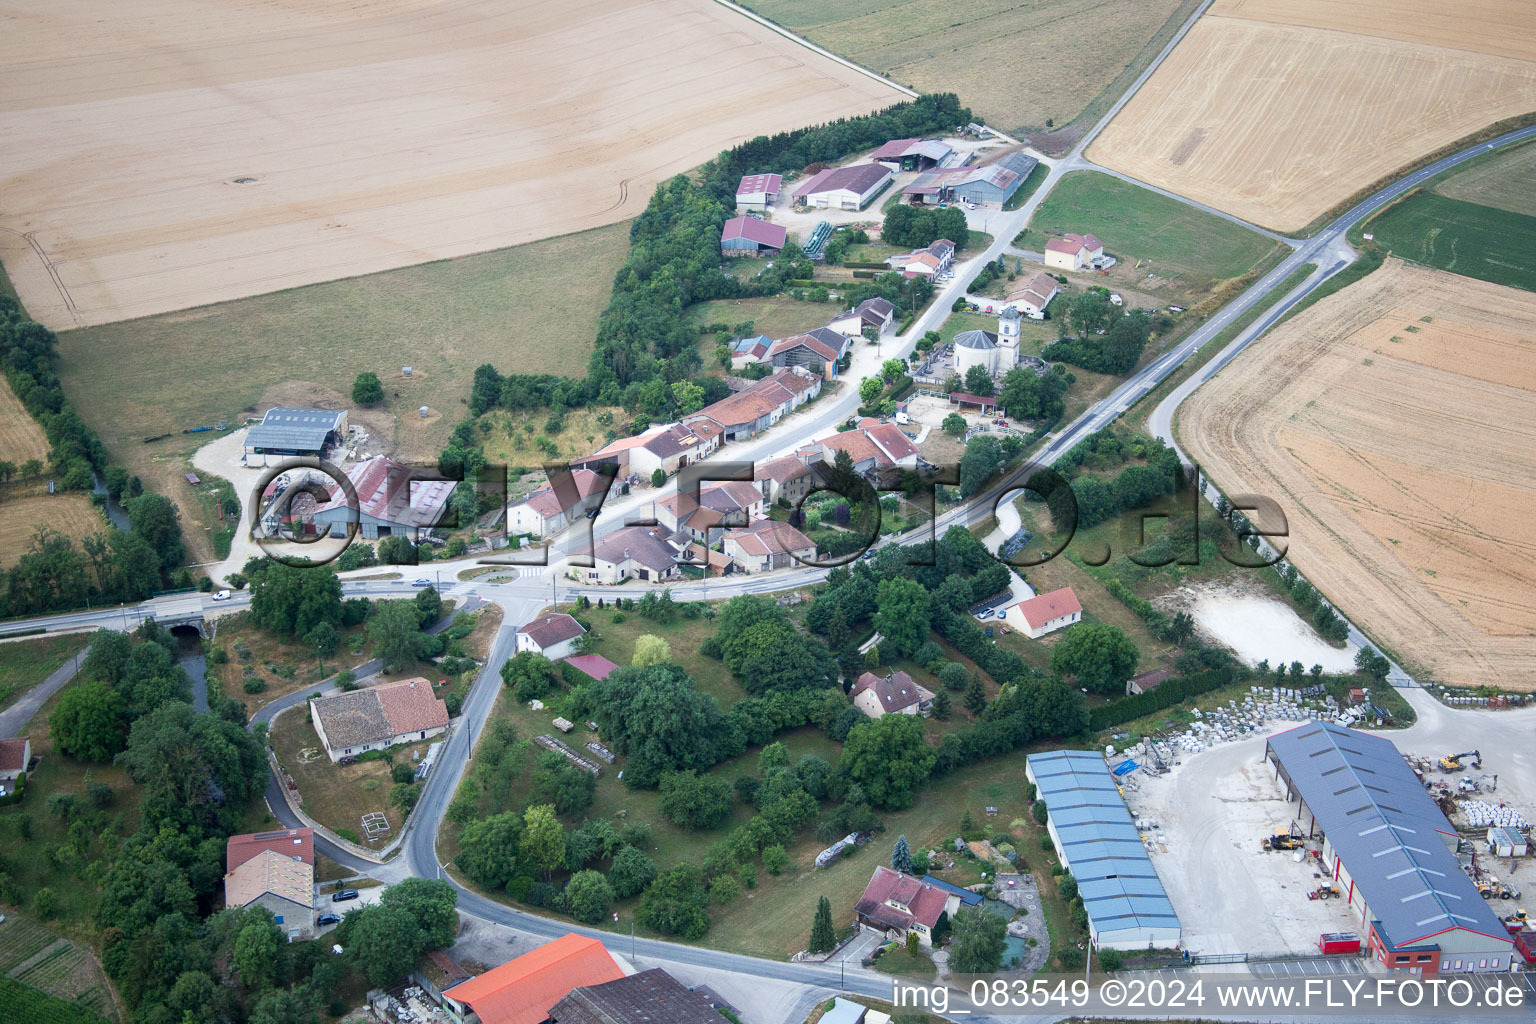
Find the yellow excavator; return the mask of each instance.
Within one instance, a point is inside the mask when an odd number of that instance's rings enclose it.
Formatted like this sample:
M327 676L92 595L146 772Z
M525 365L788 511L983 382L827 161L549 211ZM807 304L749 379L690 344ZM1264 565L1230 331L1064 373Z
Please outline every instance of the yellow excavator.
M1464 767L1461 762L1463 758L1470 758L1474 767L1481 768L1480 751L1474 750L1444 756L1438 761L1442 770L1448 773L1459 771Z

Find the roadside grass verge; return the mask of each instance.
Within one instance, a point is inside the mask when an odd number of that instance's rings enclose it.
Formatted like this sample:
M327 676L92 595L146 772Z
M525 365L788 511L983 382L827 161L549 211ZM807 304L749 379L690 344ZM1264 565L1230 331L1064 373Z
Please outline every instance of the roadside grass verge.
M89 642L89 634L79 633L0 643L0 710L10 707L25 693L43 681Z

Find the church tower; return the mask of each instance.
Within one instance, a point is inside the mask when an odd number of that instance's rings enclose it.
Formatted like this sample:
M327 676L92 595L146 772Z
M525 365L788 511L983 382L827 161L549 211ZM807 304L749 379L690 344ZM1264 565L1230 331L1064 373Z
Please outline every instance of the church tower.
M1005 306L998 318L998 342L999 354L997 372L1005 373L1019 364L1021 314L1012 306Z

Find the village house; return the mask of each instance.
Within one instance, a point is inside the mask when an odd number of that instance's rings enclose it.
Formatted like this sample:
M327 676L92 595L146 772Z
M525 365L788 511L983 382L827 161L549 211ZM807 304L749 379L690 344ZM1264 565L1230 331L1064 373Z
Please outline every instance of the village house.
M762 362L768 354L775 341L763 334L758 336L737 338L731 345L731 369L740 369L750 364Z
M878 719L887 714L917 715L928 711L934 698L934 693L916 683L908 673L897 670L882 677L870 672L861 674L850 692L854 706L870 719Z
M240 865L265 851L271 851L283 856L310 864L314 862L313 828L302 828L282 829L260 833L231 835L226 842L226 873L233 871Z
M718 536L723 524L745 525L765 514L765 498L758 486L752 481L708 481L700 483L697 501L689 494L677 491L651 504L652 514L656 521L672 532L685 531L695 540L708 544L711 540L711 532Z
M612 479L585 467L563 474L557 474L550 484L531 493L507 508L507 534L527 534L538 540L549 539L600 506Z
M1082 606L1071 587L1066 587L1022 601L1007 607L1005 614L1006 623L1034 640L1051 632L1081 622Z
M249 859L234 867L224 878L226 907L241 908L257 905L269 910L278 926L284 930L290 941L309 937L314 932L314 872L312 863L263 848Z
M0 740L0 783L12 783L20 776L26 772L30 759L30 742L27 736ZM5 791L9 792L10 786L4 786Z
M916 877L878 866L864 892L855 905L856 919L859 926L883 934L886 939L904 942L909 932L917 934L921 946L932 948L933 942L932 933L942 915L953 917L962 904L961 899L953 893Z
M765 499L770 503L778 503L781 499L794 506L809 494L815 485L815 473L797 457L790 454L755 466L755 477Z
M762 518L745 529L731 529L724 534L724 553L732 559L739 570L750 572L766 571L797 566L815 557L816 543L787 523Z
M535 619L521 627L516 634L516 649L518 653L531 652L540 654L552 661L567 657L575 653L576 640L588 631L574 617L565 613L550 613Z
M852 338L862 337L865 328L869 328L879 337L884 338L895 332L895 306L883 297L876 296L865 300L855 307L830 322L828 326L831 330Z
M399 744L423 740L444 733L450 721L445 702L434 695L429 681L421 676L352 691L341 692L311 700L314 728L332 762L373 749L385 749Z
M799 367L820 375L828 381L837 378L839 361L846 355L849 345L849 338L828 328L819 328L814 331L774 341L764 361L770 363L774 368Z
M848 451L855 472L872 479L888 471L916 470L919 451L908 436L894 423L883 423L871 417L865 417L859 421L854 429L836 432L820 439L807 449L803 449L810 458L831 465L835 460L837 451Z
M794 367L782 369L753 383L744 389L685 417L684 425L699 432L711 430L716 438L723 437L725 442L747 439L778 422L784 415L820 394L823 381L821 377L807 370Z
M357 524L360 537L368 542L389 536L402 536L415 544L421 533L441 522L456 485L454 481L428 478L426 472L381 456L357 463L347 469L346 475L356 496L357 508L352 507L345 489L338 484L331 489L329 499L315 509L313 516L316 533L327 529L332 537L346 536L350 524Z
M722 442L722 432L717 424L707 421L699 423L674 423L654 425L637 435L616 439L592 455L573 460L570 464L572 470L583 469L593 470L601 466L612 466L618 479L649 479L658 467L666 475L675 474L681 467L701 461L719 448Z
M906 254L900 254L889 257L884 261L893 269L900 271L907 277L923 276L932 279L947 274L952 265L956 249L955 243L948 239L939 239L928 246Z
M1035 320L1043 320L1048 306L1061 290L1055 279L1043 272L1036 272L1016 286L1010 293L1005 301L1005 305L1013 308L1023 315Z
M793 193L794 199L810 207L833 208L852 210L862 209L882 191L893 178L889 168L877 163L863 163L844 167L828 168L817 173L798 186Z
M1090 268L1104 257L1103 243L1093 235L1069 233L1061 237L1051 239L1045 244L1044 260L1045 266L1072 271L1079 271Z
M583 582L599 584L617 584L629 579L658 582L682 579L683 573L680 564L684 551L692 545L692 538L685 532L671 531L661 526L630 526L616 530L583 549L581 555L592 560L593 565L570 570Z

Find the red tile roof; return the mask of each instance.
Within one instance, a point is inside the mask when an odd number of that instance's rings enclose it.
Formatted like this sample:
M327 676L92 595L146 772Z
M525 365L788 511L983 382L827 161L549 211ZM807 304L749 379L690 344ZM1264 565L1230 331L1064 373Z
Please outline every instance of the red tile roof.
M518 634L528 636L539 648L547 648L584 634L586 631L576 619L565 613L551 613L532 620L518 630Z
M920 922L930 929L935 926L940 915L944 912L949 897L948 893L913 876L900 873L883 866L878 866L861 898L856 902L856 912L886 925L906 929L915 921ZM887 904L888 899L907 907L909 912L905 913Z
M0 740L0 770L9 771L24 771L27 766L28 739L23 737Z
M573 509L595 493L599 493L611 482L610 478L584 468L577 468L568 475L558 474L550 485L532 492L520 502L513 504L525 504L544 518L548 519Z
M600 655L592 654L584 654L566 658L565 662L595 680L601 681L619 667L608 659Z
M485 1024L543 1024L551 1008L574 989L614 981L625 975L598 940L569 933L445 992L448 997L470 1006Z
M815 550L815 543L800 531L787 523L765 519L754 523L748 528L729 532L726 536L727 540L733 541L747 554L761 556Z
M1091 234L1080 235L1072 233L1068 233L1060 238L1049 240L1046 244L1047 251L1075 254L1085 249L1090 251L1102 248L1102 242Z
M774 356L801 346L806 347L828 361L836 361L839 357L839 353L824 342L808 334L801 334L776 341L768 353L770 357Z
M799 459L793 456L784 456L755 466L756 479L770 479L778 483L783 484L811 473L810 469Z
M447 726L449 719L445 702L434 695L430 682L421 676L373 687L393 736Z
M1038 628L1051 621L1076 613L1081 613L1082 606L1070 586L1017 603L1017 607L1031 628Z
M728 218L723 227L721 236L722 242L739 239L743 239L775 248L783 248L787 240L787 230L784 226L775 224L753 217L743 217Z
M296 858L310 864L314 863L313 828L298 828L251 834L233 835L228 838L226 846L226 872L232 871L239 865L266 850L271 850L281 855Z

